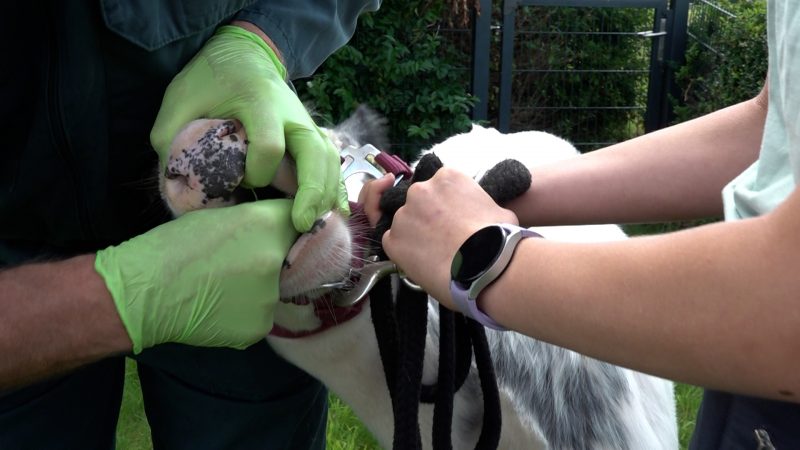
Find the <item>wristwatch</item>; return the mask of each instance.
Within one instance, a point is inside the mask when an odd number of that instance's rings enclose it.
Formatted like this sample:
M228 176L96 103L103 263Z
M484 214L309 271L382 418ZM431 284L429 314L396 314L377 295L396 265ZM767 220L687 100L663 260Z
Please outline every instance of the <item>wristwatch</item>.
M464 242L454 256L451 266L451 273L450 292L456 306L462 313L489 328L503 331L507 329L496 322L479 309L476 301L482 290L488 286L504 272L512 257L517 244L525 237L542 237L533 231L515 225L499 223L484 227L476 232Z

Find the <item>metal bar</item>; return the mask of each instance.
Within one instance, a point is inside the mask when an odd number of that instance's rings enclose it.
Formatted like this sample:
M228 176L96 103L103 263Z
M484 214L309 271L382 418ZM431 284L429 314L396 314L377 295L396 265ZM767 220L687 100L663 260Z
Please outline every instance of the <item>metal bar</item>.
M731 18L736 18L735 14L724 9L718 5L707 0L698 0L699 3L702 3L730 17Z
M581 107L569 106L520 106L512 108L512 110L548 110L552 111L557 110L568 110L572 111L591 110L642 110L646 108L645 106L585 106Z
M567 36L578 35L576 36L585 35L619 36L642 37L641 32L587 32L565 31L548 31L522 30L517 32L518 35L550 35Z
M473 49L471 90L477 101L472 110L472 120L476 121L488 119L490 56L491 23L492 9L491 0L480 0L479 6L480 11L473 10Z
M515 69L513 73L593 73L612 74L616 73L623 74L642 74L649 73L649 69Z
M553 6L576 7L613 7L636 8L655 8L662 7L665 0L575 0L519 0L515 2L520 6Z
M501 54L501 72L500 95L498 125L498 130L505 133L509 131L510 127L511 97L513 60L514 52L514 41L516 12L518 5L518 0L503 0L503 7L502 35Z
M668 60L665 89L665 95L668 95L675 99L680 99L681 95L680 90L675 80L675 71L684 65L687 42L688 30L688 20L690 4L690 0L671 0L670 7L672 13L670 31L670 37L668 40ZM674 119L674 113L671 102L667 100L664 115L664 125L666 125Z
M700 39L700 37L689 31L687 31L686 34L687 36L692 38L695 42L700 45L707 50L710 51L716 55L721 56L722 54L720 51L712 47L708 44Z
M660 36L653 39L652 43L650 63L650 79L648 84L647 103L647 110L645 116L645 131L650 132L662 127L665 121L663 112L664 104L666 101L663 91L665 70L664 55L665 36ZM667 30L668 14L667 5L665 0L660 7L656 8L654 18L653 31L657 33Z

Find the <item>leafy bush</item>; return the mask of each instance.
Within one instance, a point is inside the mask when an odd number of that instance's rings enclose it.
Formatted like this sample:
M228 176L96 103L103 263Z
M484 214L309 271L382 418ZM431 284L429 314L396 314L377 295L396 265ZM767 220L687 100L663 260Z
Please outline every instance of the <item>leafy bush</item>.
M471 56L462 53L450 42L442 38L439 31L442 17L446 13L444 1L412 0L403 2L384 2L378 13L362 16L356 34L349 44L333 55L310 80L297 83L298 93L305 101L309 101L323 122L336 123L347 117L359 103L365 103L389 117L390 137L394 151L407 160L414 159L420 150L446 137L470 129L470 109L474 102L464 81L464 72Z
M677 121L681 122L745 100L757 94L763 85L767 69L766 0L717 0L715 4L733 15L711 13L702 9L709 6L695 4L690 11L690 31L695 37L687 40L686 63L676 72L676 80L681 92L681 98L673 103Z

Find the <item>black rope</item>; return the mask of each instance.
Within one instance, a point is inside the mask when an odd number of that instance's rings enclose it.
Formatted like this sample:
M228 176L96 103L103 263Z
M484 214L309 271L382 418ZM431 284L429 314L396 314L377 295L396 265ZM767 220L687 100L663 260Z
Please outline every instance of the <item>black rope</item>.
M452 424L454 395L467 379L474 352L484 403L482 427L475 449L492 450L498 447L502 423L499 394L484 327L473 320L440 306L439 311L439 369L436 385L425 386L421 384L426 337L428 299L425 293L412 290L400 282L396 304L392 300L391 279L385 278L374 287L370 295L372 318L394 414L393 450L421 450L421 438L418 420L420 402L434 403L432 441L434 450L452 450ZM497 203L501 204L524 193L530 185L531 175L521 163L506 159L485 174L480 184ZM428 180L443 165L435 155L426 155L417 165L414 177L401 183L383 194L380 205L383 215L377 225L375 242L380 242L383 234L390 226L394 214L405 202L408 187L414 182ZM383 260L387 258L381 247L375 250Z
M437 381L434 389L429 389L435 392L435 402L432 429L432 435L433 449L452 450L451 435L454 397L456 389L455 384L455 366L452 362L455 358L455 324L453 312L440 305L439 310L439 363Z
M495 450L499 444L502 414L500 404L499 393L484 327L471 319L466 319L475 355L484 402L482 430L475 448L479 450Z
M395 386L397 378L397 368L400 362L397 324L392 297L391 279L383 278L377 282L370 293L371 316L386 380L393 406L395 402L396 392Z
M454 348L454 357L447 356L443 356L440 349L440 368L442 364L454 364L454 378L453 385L456 392L464 383L469 373L472 360L472 345L465 345L467 338L466 319L462 314L456 313L439 304L439 310L440 330L443 330L452 322L453 330L453 337L448 339L442 331L440 331L440 346ZM438 394L438 380L436 385L422 385L421 400L424 403L435 403Z
M418 418L425 346L427 330L427 293L415 291L401 283L398 293L399 302L395 305L400 332L401 351L399 356L402 363L398 369L396 384L397 395L396 408L394 408L395 422L395 449L422 449Z

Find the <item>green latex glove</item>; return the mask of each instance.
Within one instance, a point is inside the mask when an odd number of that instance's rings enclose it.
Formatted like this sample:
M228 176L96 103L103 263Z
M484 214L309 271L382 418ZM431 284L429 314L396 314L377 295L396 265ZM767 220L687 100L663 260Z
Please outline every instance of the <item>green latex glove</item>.
M96 256L95 269L105 281L133 344L135 354L158 343L175 342L199 346L244 348L264 338L272 326L274 307L279 298L278 281L283 261L297 235L290 221L291 200L268 200L229 207L192 212L121 244L99 251Z
M173 80L168 87L151 134L151 142L158 154L163 168L168 160L169 145L180 130L190 121L199 118L235 118L243 123L249 141L243 184L249 187L263 187L271 181L286 149L296 161L299 188L292 212L292 220L296 229L302 232L308 231L315 220L330 209L338 208L344 214L349 213L346 192L341 178L339 153L324 133L317 127L296 95L285 82L286 70L272 49L257 35L236 26L223 26L216 33Z

